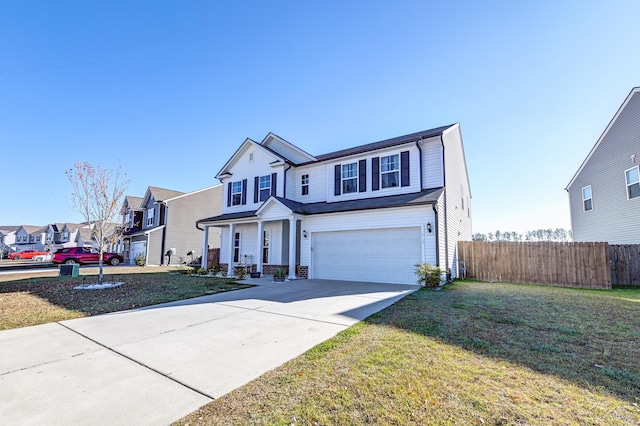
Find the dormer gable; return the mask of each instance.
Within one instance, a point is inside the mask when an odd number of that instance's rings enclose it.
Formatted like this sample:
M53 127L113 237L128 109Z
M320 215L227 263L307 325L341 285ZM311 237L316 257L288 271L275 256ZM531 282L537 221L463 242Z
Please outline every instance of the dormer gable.
M270 132L263 140L260 144L281 156L294 165L317 161L317 159L303 150L292 144L280 137Z
M254 161L257 149L268 155L269 159L269 163L273 165L284 164L289 161L287 159L273 150L256 142L249 138L247 138L222 168L216 175L216 178L221 180L233 176L232 170L237 163L246 156L246 161L250 162Z

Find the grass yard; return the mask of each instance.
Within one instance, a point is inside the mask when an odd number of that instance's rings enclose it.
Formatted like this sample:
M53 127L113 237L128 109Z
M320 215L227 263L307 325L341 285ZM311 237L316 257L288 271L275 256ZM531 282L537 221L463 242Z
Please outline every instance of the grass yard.
M84 283L88 284L97 282L97 276L81 276L76 278L62 277L53 277L37 278L0 282L0 330L11 329L123 310L206 295L249 287L231 280L205 277L193 277L174 272L160 272L156 273L135 273L112 275L105 275L105 281L122 281L124 285L116 288L97 290L74 290L73 287Z
M640 425L640 289L588 290L466 281L453 283L441 291L421 290L241 388L203 407L177 423L181 425L219 424L230 425L392 425L434 424L455 425L507 425L520 424L543 425Z

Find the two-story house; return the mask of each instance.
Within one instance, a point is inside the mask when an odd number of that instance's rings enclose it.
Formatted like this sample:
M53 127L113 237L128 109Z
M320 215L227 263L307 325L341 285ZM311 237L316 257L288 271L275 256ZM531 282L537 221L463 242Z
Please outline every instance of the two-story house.
M613 244L640 244L640 229L637 224L640 218L640 86L631 91L581 165L565 189L568 193L570 206L571 224L574 241L604 241Z
M84 241L80 240L78 236L80 229L88 227L87 224L62 223L54 223L47 225L45 233L45 245L49 250L54 251L57 249L65 247L73 247L77 246L90 245L90 240L85 245Z
M454 124L325 154L314 156L270 132L261 143L247 138L217 174L224 187L222 214L198 220L200 227L222 229L221 263L231 274L235 265L245 265L269 275L278 267L286 267L290 280L298 277L395 283L416 283L415 265L422 262L437 265L444 271L450 270L454 279L457 274L457 240L471 240L470 190L460 126Z
M15 240L14 247L18 251L29 249L45 250L46 227L39 226L21 225L15 232Z
M207 253L202 247L203 230L196 227L196 220L207 214L212 210L221 211L222 185L217 185L187 193L150 186L143 197L126 196L121 210L123 224L126 230L123 236L123 251L126 263L134 264L136 256L144 256L145 265L155 265L178 264L191 259L190 252L195 259L205 253L203 257L206 261ZM219 230L211 229L207 235L208 244L206 248L218 248L220 244Z
M0 258L2 257L2 253L8 253L12 251L11 247L15 245L16 236L16 232L19 228L19 226L0 226Z

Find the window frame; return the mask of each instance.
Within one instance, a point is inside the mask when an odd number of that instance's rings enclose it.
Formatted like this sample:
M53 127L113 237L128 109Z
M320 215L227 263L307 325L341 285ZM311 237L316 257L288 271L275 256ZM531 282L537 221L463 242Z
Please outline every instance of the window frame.
M233 262L235 263L239 263L240 259L241 237L241 233L236 231L234 235L233 255Z
M147 208L146 226L153 226L154 222L155 210L155 206L154 208L148 209Z
M640 190L638 194L638 195L631 197L630 187L634 185L638 185L639 190L640 188L640 171L639 166L635 166L624 171L625 175L626 192L627 200L631 200L640 197ZM630 170L631 171L635 169L636 171L637 179L635 182L629 183L627 174Z
M231 183L231 206L237 206L242 204L242 197L243 185L241 179L240 181L236 181Z
M270 244L271 234L270 230L266 229L264 231L263 229L262 244L262 263L265 264L269 264L270 262L269 255L270 257L270 249L269 251Z
M350 163L344 164L341 165L341 194L358 193L358 188L359 170L358 161ZM347 181L354 181L355 185L352 186L353 190L347 190L349 187ZM345 178L345 172L348 174ZM355 168L352 167L355 166Z
M303 174L301 177L301 195L304 196L309 195L309 174Z
M264 176L260 176L258 180L258 184L259 186L258 190L259 194L259 198L258 198L260 202L266 201L269 197L271 193L271 175ZM266 184L268 181L268 187Z
M396 188L400 187L400 154L391 154L389 155L380 157L380 188L383 189L392 188ZM395 185L389 185L388 182L386 184L384 178L387 175L395 175ZM395 165L395 168L387 170L384 170L385 166L387 167L390 165L388 164ZM395 157L395 161L388 161L394 157ZM387 164L383 164L385 159L387 160Z
M593 193L591 185L586 185L588 186L583 187L581 191L582 200L583 212L587 212L593 210ZM588 189L589 193L589 197L587 199L585 196L585 190ZM589 208L587 208L587 200L589 203Z

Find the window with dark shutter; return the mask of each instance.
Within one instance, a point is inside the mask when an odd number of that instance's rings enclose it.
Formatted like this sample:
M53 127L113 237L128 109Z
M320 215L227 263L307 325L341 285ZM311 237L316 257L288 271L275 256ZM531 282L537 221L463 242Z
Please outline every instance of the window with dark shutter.
M380 172L379 161L379 157L374 157L376 158L372 158L372 190L375 191L379 190L379 176Z
M410 174L409 155L409 151L401 152L401 186L403 187L410 186Z
M254 178L254 203L258 203L259 201L259 177L257 176L255 177Z
M359 163L359 171L358 169L359 177L359 192L365 192L366 190L366 160L360 160Z
M272 196L276 196L277 194L277 173L272 173L271 178L271 194Z
M242 205L244 205L246 204L247 196L247 179L243 179L242 184Z
M341 195L341 188L342 174L342 170L341 165L336 165L334 169L334 195L336 196Z

